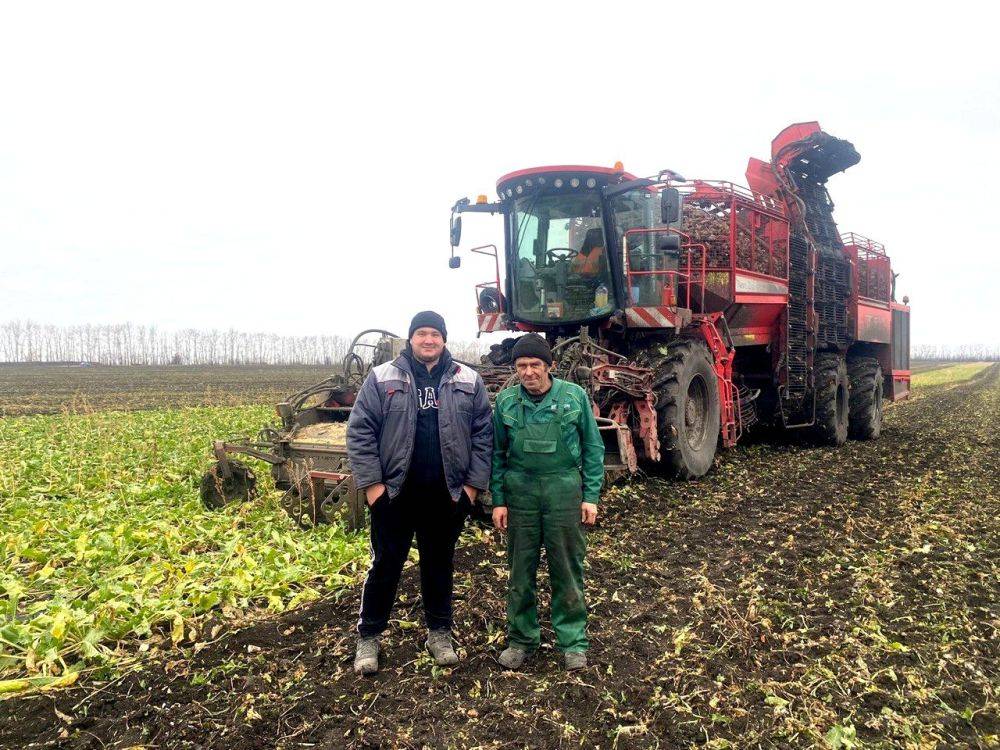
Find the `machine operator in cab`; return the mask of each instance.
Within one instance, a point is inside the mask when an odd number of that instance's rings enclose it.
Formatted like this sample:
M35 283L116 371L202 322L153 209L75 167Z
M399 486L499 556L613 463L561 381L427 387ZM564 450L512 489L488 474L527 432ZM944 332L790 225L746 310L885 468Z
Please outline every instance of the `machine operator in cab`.
M579 251L571 260L570 272L582 277L596 279L602 274L606 266L603 233L601 227L589 228Z
M493 416L494 436L493 470L491 482L494 526L508 533L509 588L507 596L508 646L498 658L503 668L518 669L541 642L537 612L536 577L542 546L546 551L552 590L552 623L567 671L587 667L586 611L583 575L586 543L583 525L595 524L600 490L604 474L604 446L587 394L579 385L551 377L553 357L545 338L529 333L516 341L511 353L520 384L504 390L497 397Z

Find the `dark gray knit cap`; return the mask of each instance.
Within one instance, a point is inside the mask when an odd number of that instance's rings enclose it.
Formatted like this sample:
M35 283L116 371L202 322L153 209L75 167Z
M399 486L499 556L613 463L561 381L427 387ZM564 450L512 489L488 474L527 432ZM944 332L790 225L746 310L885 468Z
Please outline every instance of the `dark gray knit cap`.
M550 366L553 362L552 352L545 338L535 333L529 333L517 339L511 351L513 360L516 364L517 359L521 357L532 357L540 359Z
M433 311L428 310L419 312L414 316L410 324L408 334L408 338L412 338L414 331L422 327L429 327L439 331L446 342L447 340L447 332L444 319L441 315Z

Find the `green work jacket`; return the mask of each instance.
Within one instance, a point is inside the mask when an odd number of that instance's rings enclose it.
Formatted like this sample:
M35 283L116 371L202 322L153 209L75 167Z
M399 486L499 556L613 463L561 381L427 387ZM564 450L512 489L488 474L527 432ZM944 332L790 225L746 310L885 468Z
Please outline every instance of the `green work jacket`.
M520 385L505 389L496 398L493 417L494 431L494 446L491 483L492 502L495 507L506 506L504 479L510 468L510 452L518 433L529 425L547 425L558 417L563 446L582 477L582 502L597 503L604 476L604 444L586 392L574 383L553 378L552 386L539 403L534 403ZM521 461L525 471L531 472L530 457L526 465L522 456Z

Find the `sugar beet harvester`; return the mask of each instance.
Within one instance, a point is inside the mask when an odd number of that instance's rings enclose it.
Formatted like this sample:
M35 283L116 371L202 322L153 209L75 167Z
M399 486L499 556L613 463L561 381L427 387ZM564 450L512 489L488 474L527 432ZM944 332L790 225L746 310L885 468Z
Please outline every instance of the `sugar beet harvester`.
M581 384L589 393L607 446L606 468L609 479L636 472L641 464L659 465L678 478L700 477L711 468L718 446L732 447L754 423L807 432L820 443L839 446L849 438L875 440L881 431L883 399L897 400L909 394L909 307L896 301L890 260L881 244L853 233L841 234L834 221L826 180L861 160L852 144L829 135L814 122L788 126L772 142L770 163L751 158L746 173L749 189L715 180L686 180L670 170L640 179L616 167L559 166L524 169L499 178L496 201L460 199L452 209L450 266L460 265L461 213L499 214L504 224L504 251L491 244L469 250L494 259L494 278L476 286L479 332L538 331L549 339L557 359L557 375ZM265 429L257 443L215 443L218 462L202 483L206 503L213 506L252 493L252 472L227 456L239 452L268 461L290 512L304 523L327 520L343 506L355 525L363 520L361 494L351 485L342 439L306 449L295 436L346 415L365 370L393 355L404 342L386 336L361 354L353 346L344 373L311 389L312 407L297 399L278 406L283 429ZM511 337L494 347L477 367L492 391L512 381Z

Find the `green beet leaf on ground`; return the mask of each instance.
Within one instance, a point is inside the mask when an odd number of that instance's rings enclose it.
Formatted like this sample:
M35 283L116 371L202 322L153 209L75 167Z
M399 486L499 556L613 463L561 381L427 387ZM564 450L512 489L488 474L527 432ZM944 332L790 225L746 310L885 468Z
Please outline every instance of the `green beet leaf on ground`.
M259 610L279 611L291 604L317 598L334 579L335 573L367 553L367 543L335 526L301 532L278 507L277 494L270 486L255 503L214 512L205 510L198 497L197 481L209 459L207 448L217 435L251 433L271 417L270 408L252 406L6 418L0 421L0 441L6 448L0 460L0 515L5 519L0 535L0 678L11 678L6 690L41 688L35 677L49 679L76 668L112 666L144 648L184 645L204 617Z

